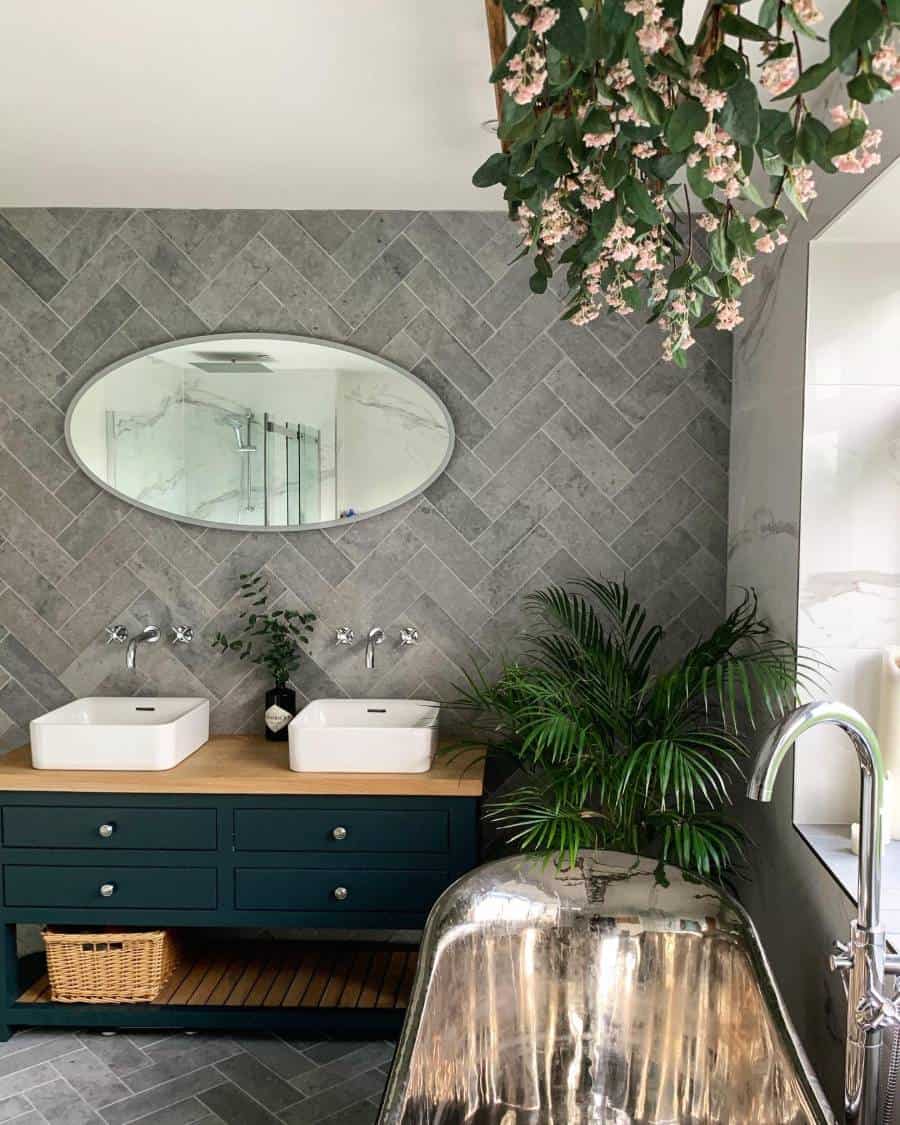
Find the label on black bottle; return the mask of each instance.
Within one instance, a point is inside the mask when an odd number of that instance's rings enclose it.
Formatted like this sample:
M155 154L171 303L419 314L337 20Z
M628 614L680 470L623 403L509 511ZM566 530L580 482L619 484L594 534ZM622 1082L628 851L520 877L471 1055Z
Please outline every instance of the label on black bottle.
M265 710L265 723L267 728L274 733L277 733L286 727L294 716L291 713L277 704L273 704Z

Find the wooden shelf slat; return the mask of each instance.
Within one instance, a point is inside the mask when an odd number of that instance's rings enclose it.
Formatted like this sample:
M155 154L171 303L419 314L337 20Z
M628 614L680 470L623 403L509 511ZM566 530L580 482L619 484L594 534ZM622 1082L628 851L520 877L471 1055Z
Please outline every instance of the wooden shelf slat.
M314 1008L401 1009L406 1007L417 960L417 952L401 948L370 945L329 946L290 942L245 942L193 951L185 949L173 975L152 1002L156 1006L200 1006L240 1008ZM27 987L17 999L20 1004L51 1004L49 981L46 972Z

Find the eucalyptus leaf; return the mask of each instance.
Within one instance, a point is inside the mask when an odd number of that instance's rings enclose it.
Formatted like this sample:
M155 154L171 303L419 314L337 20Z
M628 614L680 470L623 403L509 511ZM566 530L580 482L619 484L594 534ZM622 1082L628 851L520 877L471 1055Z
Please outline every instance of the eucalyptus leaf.
M665 136L668 144L673 152L683 152L692 146L695 133L704 129L707 123L707 113L698 100L691 98L686 98L675 109L665 127Z
M474 173L472 179L473 185L480 188L486 188L505 181L509 171L509 157L504 153L494 153Z
M806 68L789 90L778 96L777 101L795 97L800 94L808 92L819 87L835 68L836 65L830 58Z
M740 145L755 145L760 131L760 108L756 85L750 80L742 77L729 89L727 102L720 115L720 124Z
M626 203L638 218L652 226L659 224L662 220L662 216L653 202L644 184L634 177L630 177L624 180L623 190Z
M747 40L766 42L773 37L768 29L734 12L726 11L720 22L721 29L727 34Z
M862 46L881 28L882 16L880 5L873 0L851 0L831 26L829 37L830 58L833 66L839 65L849 54Z
M553 0L553 5L560 13L559 19L547 33L547 40L561 52L576 60L580 60L584 55L587 43L586 29L578 0Z

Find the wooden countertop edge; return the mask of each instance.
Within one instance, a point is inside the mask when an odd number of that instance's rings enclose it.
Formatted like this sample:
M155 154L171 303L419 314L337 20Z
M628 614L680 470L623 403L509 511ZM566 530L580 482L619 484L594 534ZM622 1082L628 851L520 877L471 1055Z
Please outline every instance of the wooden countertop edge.
M478 797L483 794L484 752L476 748L463 749L443 759L439 756L428 773L299 773L288 769L288 745L249 735L212 736L208 742L171 771L89 771L35 770L30 763L30 749L27 745L0 757L0 792L68 793L175 794L221 796L255 795L290 796L433 796Z

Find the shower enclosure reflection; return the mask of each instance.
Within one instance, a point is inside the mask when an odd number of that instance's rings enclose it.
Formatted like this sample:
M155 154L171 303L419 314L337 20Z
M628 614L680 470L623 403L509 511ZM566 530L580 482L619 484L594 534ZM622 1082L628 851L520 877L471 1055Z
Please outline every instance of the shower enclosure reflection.
M429 388L393 364L351 348L299 338L241 334L188 340L143 352L111 367L90 382L74 401L67 417L67 435L74 457L97 482L134 503L160 513L203 524L272 528L320 526L390 508L426 487L444 468L452 450L453 428L446 409Z

